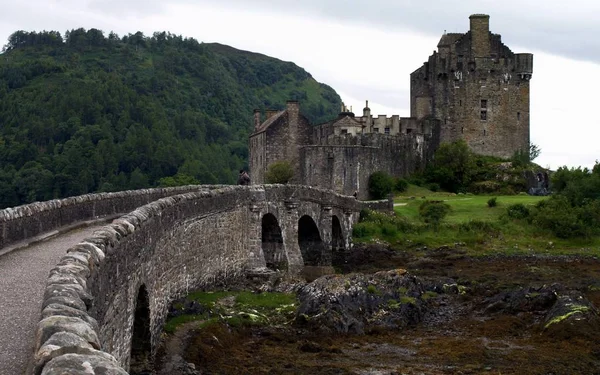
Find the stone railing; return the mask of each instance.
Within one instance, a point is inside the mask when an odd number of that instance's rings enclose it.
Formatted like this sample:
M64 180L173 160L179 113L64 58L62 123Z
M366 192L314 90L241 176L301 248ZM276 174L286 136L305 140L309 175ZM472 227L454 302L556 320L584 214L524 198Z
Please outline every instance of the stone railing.
M223 185L193 185L179 187L146 189L108 193L98 193L34 203L0 210L0 249L4 248L17 242L33 238L38 235L77 223L129 212L140 206L164 197L206 189L222 187Z
M35 354L32 366L34 375L44 375L86 373L101 373L107 375L122 375L127 373L117 358L106 351L101 333L107 331L98 322L112 323L116 318L107 318L107 295L113 289L126 288L126 280L137 277L126 272L138 272L142 265L134 262L146 262L154 256L154 250L148 244L149 239L156 241L173 226L192 217L202 217L220 210L244 207L254 201L277 201L294 200L319 202L357 212L364 208L389 210L390 201L363 202L325 190L302 186L266 185L262 186L233 186L174 195L151 202L134 210L95 232L91 237L68 249L66 254L50 272L45 289L41 318L36 335ZM224 277L239 277L243 271L241 261L227 258L232 264L221 264ZM112 331L127 341L124 330L113 327ZM122 353L128 352L117 348L111 344L112 350ZM142 253L135 253L136 247L144 247ZM116 343L117 347L132 343L130 338L128 343ZM189 262L188 269L198 267ZM168 303L167 298L161 298L162 303ZM194 187L187 190L198 190L202 187ZM122 268L113 269L114 264Z

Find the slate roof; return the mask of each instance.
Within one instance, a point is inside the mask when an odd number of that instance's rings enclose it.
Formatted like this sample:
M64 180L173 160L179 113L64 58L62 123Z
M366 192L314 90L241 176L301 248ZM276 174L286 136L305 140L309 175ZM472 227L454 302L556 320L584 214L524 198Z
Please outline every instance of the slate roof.
M342 118L334 121L332 125L336 127L345 126L360 127L364 127L365 125L358 121L356 119L349 116L345 116Z
M285 109L274 114L259 126L259 128L254 131L254 134L259 133L264 131L270 126L274 123L286 113Z
M438 47L442 47L449 46L457 41L462 38L465 34L461 33L449 33L442 35L442 36L437 46Z

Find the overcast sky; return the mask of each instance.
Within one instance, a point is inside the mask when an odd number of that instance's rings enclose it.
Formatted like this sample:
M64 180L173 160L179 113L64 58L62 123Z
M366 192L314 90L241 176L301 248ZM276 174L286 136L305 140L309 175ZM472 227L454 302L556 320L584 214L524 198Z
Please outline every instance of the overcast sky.
M113 31L120 35L141 31L150 36L155 31L167 31L207 42L217 42L294 62L308 71L319 81L332 86L355 112L360 113L367 98L373 114L409 116L409 74L420 66L436 48L439 38L445 32L467 32L469 27L469 15L475 13L490 14L490 31L502 35L503 42L515 52L534 52L534 71L531 83L531 140L542 149L538 164L555 168L562 165L591 167L600 156L600 120L595 111L596 88L600 87L600 25L596 18L600 15L600 1L517 0L431 0L427 1L405 0L98 0L39 0L17 1L0 0L0 44L4 44L10 34L17 30L64 30L82 27Z

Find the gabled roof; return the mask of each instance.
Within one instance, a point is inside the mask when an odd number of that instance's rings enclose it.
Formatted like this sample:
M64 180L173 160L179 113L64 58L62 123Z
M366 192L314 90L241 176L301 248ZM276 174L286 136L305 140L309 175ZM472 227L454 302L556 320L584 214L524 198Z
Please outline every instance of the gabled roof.
M259 133L264 131L274 123L286 113L286 112L287 111L283 110L274 114L261 124L258 129L255 129L254 134Z
M334 121L333 121L332 125L335 127L347 126L352 127L365 127L365 125L361 123L354 118L349 116L345 116L341 118Z

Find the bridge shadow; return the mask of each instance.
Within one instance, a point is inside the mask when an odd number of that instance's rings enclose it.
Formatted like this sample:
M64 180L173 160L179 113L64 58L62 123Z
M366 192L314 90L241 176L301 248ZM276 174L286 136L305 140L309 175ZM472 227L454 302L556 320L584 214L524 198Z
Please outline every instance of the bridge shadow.
M139 290L136 303L133 327L133 331L131 347L130 370L130 375L143 375L152 373L152 358L151 354L152 350L151 342L150 319L150 313L148 293L144 284Z
M287 270L288 268L287 259L284 246L282 231L276 217L272 214L268 213L262 217L262 248L267 268L274 270Z
M303 260L305 266L317 266L328 265L327 262L328 261L326 251L317 226L313 219L309 215L304 215L299 219L298 226L298 242Z

